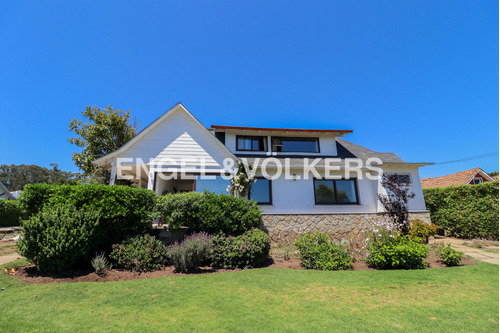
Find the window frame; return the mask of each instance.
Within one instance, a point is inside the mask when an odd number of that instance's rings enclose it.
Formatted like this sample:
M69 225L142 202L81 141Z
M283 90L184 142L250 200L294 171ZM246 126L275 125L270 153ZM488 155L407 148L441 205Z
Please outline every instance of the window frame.
M398 177L403 176L407 176L408 178L408 183L405 183L401 182L401 185L405 186L409 186L413 184L411 173L396 173L394 174L398 176Z
M242 151L261 152L266 152L268 151L267 144L267 136L244 135L243 135L236 135L236 151ZM259 139L263 140L262 141L262 146L263 146L261 150L245 149L239 147L239 143L238 142L240 138Z
M272 180L264 177L255 177L254 179L260 180L258 179L263 179L268 181L269 193L269 202L255 202L259 205L273 205L272 185ZM253 190L250 190L249 194L248 192L248 199L254 200L251 197L251 191Z
M317 154L321 153L321 150L319 137L303 137L283 136L271 136L271 146L270 148L271 152L282 153L306 153ZM274 151L274 148L273 141L275 138L284 139L292 139L301 140L299 139L315 140L317 144L317 152L303 151L284 151L286 152L280 151Z
M359 193L358 183L357 178L349 178L333 179L317 178L313 178L313 186L314 202L315 206L331 206L354 205L358 205L360 204ZM335 198L335 202L333 203L319 203L317 202L316 193L316 185L315 185L317 180L320 181L329 181L333 182L333 186ZM343 202L338 202L337 186L336 181L340 181L341 180L349 180L354 181L354 187L356 198L356 202L351 202L347 203Z
M474 177L473 180L473 184L476 185L483 183L484 181L482 177ZM478 180L477 184L476 181L476 180Z

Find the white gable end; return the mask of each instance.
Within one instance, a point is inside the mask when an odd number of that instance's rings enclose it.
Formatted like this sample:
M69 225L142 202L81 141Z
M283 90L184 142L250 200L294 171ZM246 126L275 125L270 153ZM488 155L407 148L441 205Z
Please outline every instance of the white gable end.
M227 158L238 160L235 156L190 113L179 103L150 125L122 148L93 162L99 166L109 165L118 158L130 160L135 162L140 159L147 164L152 161L158 161L164 159L186 160L190 158L193 161L183 165L190 166L203 166L201 159L205 162L204 166L209 167L220 167L225 164L222 162Z
M209 153L204 149L186 132L181 135L170 144L159 154L155 158L153 162L154 165L165 166L177 166L200 167L221 167L221 165L215 161Z

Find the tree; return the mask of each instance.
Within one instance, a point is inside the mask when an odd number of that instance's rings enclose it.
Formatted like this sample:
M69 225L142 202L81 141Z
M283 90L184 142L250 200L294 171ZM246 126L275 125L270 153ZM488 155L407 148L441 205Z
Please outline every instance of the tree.
M0 180L6 187L10 191L22 190L26 184L42 183L55 184L59 184L76 183L81 182L80 174L60 170L57 164L50 164L53 169L50 169L36 165L0 165Z
M387 195L378 194L378 198L389 216L395 219L401 226L401 231L404 233L408 233L410 224L408 220L408 201L415 197L415 193L409 191L408 184L397 174L392 174L384 173L382 177L381 184L386 189Z
M252 165L247 165L240 161L238 165L237 171L235 175L232 175L230 180L231 184L228 189L228 192L235 196L246 197L250 193L253 183L257 180L254 178L255 174L252 169Z
M492 172L488 173L489 176L493 177L499 175L499 172L497 171Z
M83 172L86 177L93 179L98 182L106 182L109 177L109 172L103 170L99 170L96 166L92 164L93 161L118 149L128 142L136 135L137 127L137 123L131 121L130 111L114 110L111 105L104 109L97 107L86 106L86 110L81 113L87 121L85 124L82 120L72 119L70 125L70 131L75 133L80 137L71 138L67 141L79 147L84 149L80 152L74 152L71 157L75 163Z

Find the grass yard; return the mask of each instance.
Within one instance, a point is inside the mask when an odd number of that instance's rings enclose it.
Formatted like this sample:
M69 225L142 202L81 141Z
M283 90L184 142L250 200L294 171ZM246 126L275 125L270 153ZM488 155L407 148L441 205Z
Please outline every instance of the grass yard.
M484 263L476 266L410 271L351 271L329 272L264 268L226 273L100 283L69 283L30 285L0 273L0 287L6 288L0 294L0 329L5 332L28 331L170 331L240 331L244 332L263 331L271 332L278 331L314 332L319 331L400 331L499 332L498 265Z

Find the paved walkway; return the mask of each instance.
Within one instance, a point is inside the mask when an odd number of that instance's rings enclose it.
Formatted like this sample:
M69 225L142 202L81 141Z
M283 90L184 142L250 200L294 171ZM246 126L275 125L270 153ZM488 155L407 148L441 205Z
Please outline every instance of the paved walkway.
M23 258L20 254L16 253L12 253L14 254L4 255L6 256L0 256L0 265L2 265L16 260L19 259Z
M490 263L499 265L499 253L489 252L482 248L475 248L463 245L466 240L449 237L439 236L435 236L433 243L442 244L449 244L455 249L459 251L464 252L464 254L481 261Z

